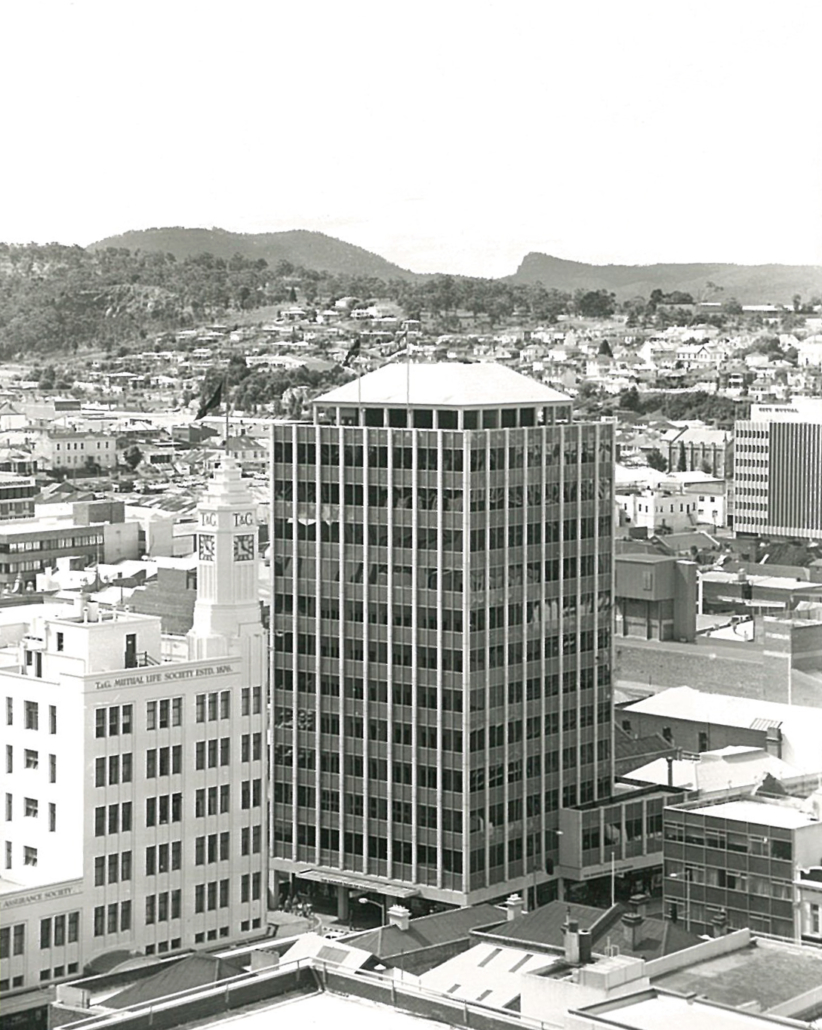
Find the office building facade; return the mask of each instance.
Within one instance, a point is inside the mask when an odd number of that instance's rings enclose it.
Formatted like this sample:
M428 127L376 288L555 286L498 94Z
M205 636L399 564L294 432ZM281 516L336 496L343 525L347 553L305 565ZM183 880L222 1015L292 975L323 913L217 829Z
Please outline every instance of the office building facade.
M750 418L736 423L735 431L733 528L735 532L807 540L822 540L822 477L819 473L822 463L822 400L807 398L798 398L788 403L779 405L753 405Z
M314 423L278 423L272 427L272 867L280 881L296 876L338 887L341 910L351 885L387 895L466 905L548 881L557 852L558 809L609 796L611 789L612 426L573 423L568 398L499 365L388 365L314 401Z
M49 608L31 616L0 673L5 803L0 904L4 929L0 935L0 990L28 989L58 980L119 953L166 954L265 934L267 863L265 638L257 595L258 557L254 503L232 463L218 471L199 507L198 594L191 631L175 641L180 660L165 661L160 618L126 611L104 611L80 597L74 609Z

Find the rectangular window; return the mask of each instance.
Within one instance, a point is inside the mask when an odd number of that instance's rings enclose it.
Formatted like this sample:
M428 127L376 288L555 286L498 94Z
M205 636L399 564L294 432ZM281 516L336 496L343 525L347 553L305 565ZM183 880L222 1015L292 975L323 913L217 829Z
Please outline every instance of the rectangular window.
M39 706L37 702L28 701L24 701L24 725L26 729L39 730Z
M227 690L220 693L220 719L228 719L230 716L230 691Z
M35 750L25 749L24 754L24 764L26 769L37 769L39 766L39 752Z
M24 865L37 867L38 863L38 851L36 847L24 846Z
M64 946L66 934L66 915L59 915L54 918L54 943L55 947Z
M79 912L71 912L68 917L68 943L74 943L78 941L79 931Z
M56 832L56 823L57 819L56 810L56 803L49 803L49 832Z
M13 772L13 745L6 745L6 770L8 774Z
M103 936L105 932L105 911L104 906L97 906L94 910L93 930L94 936Z
M206 694L198 694L195 698L195 722L200 723L205 722L206 704Z
M39 804L37 799L25 797L24 800L24 816L34 818L38 817L39 811Z
M121 931L126 931L131 929L131 900L127 900L120 903L120 927Z
M96 856L94 860L94 886L100 886L105 884L105 856Z
M171 699L172 717L172 726L180 726L182 723L182 697L176 697Z
M49 754L49 783L57 783L57 757L53 754Z
M40 924L40 949L47 949L51 947L51 939L52 921L50 917L48 918L41 919Z
M6 696L6 725L13 725L13 698Z
M157 728L157 701L150 701L146 703L146 730L153 730Z
M49 705L49 734L57 734L57 709L55 705Z

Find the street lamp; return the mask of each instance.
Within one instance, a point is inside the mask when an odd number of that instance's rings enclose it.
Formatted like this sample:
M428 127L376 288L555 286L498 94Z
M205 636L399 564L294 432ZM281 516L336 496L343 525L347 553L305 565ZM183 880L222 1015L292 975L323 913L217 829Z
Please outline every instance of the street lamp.
M385 909L382 903L365 897L358 898L358 903L363 906L367 905L371 905L377 908L380 911L381 925L385 925L386 917Z
M671 879L684 881L685 885L685 910L686 928L690 933L690 886L691 880L687 873L677 873L673 872L669 874Z

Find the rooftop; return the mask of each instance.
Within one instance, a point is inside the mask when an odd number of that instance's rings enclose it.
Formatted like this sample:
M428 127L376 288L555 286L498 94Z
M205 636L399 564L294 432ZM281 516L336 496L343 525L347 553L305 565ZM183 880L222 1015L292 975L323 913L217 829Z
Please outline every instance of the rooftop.
M315 399L314 405L389 405L419 407L445 406L478 408L488 406L570 403L569 397L513 370L493 363L443 363L430 364L402 363L387 364Z
M711 817L788 829L795 829L809 825L818 825L818 821L812 818L808 812L796 807L773 801L766 802L750 800L733 800L728 802L687 809L692 814L710 815Z
M697 998L678 995L653 989L636 994L589 1006L579 1010L585 1019L585 1026L596 1027L600 1025L617 1027L621 1030L662 1030L667 1027L709 1028L713 1030L765 1030L786 1025L768 1016L750 1011L740 1011Z
M819 949L788 945L757 938L752 946L724 954L654 978L654 986L684 994L694 993L724 1005L738 1006L753 1003L765 1010L773 1008L801 995L822 983L822 953ZM669 1026L686 1025L670 1021Z

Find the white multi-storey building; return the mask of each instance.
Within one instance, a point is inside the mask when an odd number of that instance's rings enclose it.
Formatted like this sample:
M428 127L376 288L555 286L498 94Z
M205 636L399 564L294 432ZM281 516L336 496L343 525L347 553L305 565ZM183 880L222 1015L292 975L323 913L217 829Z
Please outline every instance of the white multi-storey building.
M3 629L0 657L0 695L4 695L2 724L5 770L2 880L0 888L0 991L24 990L70 976L112 952L166 953L261 935L265 927L267 857L266 853L265 754L268 721L265 699L265 642L257 593L258 553L254 502L231 459L216 474L199 508L198 594L192 630L175 644L185 660L163 661L170 649L161 636L160 618L124 611L102 612L83 598L72 608L48 607Z
M822 540L822 477L819 472L822 461L822 399L800 397L787 403L753 405L749 419L737 421L735 425L734 482L734 528L737 533L758 534L786 538Z

